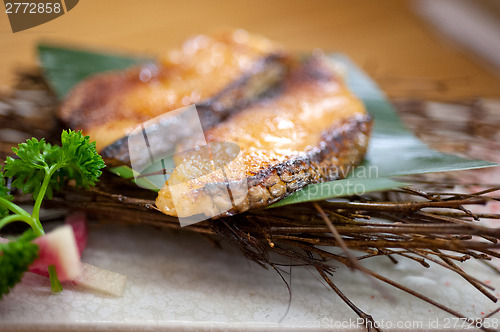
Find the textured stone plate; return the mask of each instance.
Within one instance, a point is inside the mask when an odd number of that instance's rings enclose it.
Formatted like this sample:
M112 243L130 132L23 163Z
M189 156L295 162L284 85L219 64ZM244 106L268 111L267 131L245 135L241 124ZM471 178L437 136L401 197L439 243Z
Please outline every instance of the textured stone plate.
M252 331L330 330L359 327L356 316L332 291L325 287L313 270L294 266L291 277L292 299L288 313L289 296L286 286L274 270L266 270L244 258L237 249L224 244L224 250L218 249L206 237L185 232L170 232L137 226L91 225L90 230L90 243L83 256L84 261L129 276L123 297L113 298L89 293L67 284L63 293L58 295L50 294L49 279L28 273L22 283L0 302L0 330L49 331L100 331L104 330L123 331L143 330L162 331L223 331L227 330ZM334 281L360 308L373 315L374 319L387 329L403 324L401 327L429 329L464 324L447 314L397 290L383 286L396 300L392 303L381 296L359 272L353 273L340 266L334 276ZM483 317L497 307L461 278L436 265L427 270L414 262L402 260L395 266L386 257L363 264L437 300L472 318ZM483 265L476 262L464 264L479 278L500 287L500 279ZM492 318L489 322L498 326L499 321Z

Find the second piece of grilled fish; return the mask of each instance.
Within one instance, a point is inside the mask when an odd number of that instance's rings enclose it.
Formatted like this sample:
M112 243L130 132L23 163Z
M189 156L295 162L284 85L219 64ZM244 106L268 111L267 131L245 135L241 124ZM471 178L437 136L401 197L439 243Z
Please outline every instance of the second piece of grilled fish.
M177 167L157 196L156 205L164 214L181 217L203 215L208 218L235 214L254 208L264 207L312 183L340 179L349 168L360 163L366 152L372 122L363 105L346 87L342 79L334 69L330 60L322 56L314 56L291 72L284 82L283 89L276 95L253 104L204 133L209 147L198 147L201 142L191 142L180 147L183 152L176 157ZM235 158L227 156L235 153L223 142L233 143L241 149Z

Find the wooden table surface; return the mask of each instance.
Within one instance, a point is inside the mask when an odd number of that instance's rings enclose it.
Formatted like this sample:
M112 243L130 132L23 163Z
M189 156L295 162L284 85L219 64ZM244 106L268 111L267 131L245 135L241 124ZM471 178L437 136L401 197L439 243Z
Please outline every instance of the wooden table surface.
M155 55L179 44L189 36L222 27L236 27L267 36L298 52L308 52L315 48L345 53L366 70L392 98L460 99L474 97L500 97L500 79L492 74L493 70L480 59L451 45L424 21L414 13L414 3L396 0L368 1L296 0L268 1L264 0L208 1L185 0L181 1L83 0L73 10L50 22L22 32L12 33L4 9L0 14L0 88L4 89L13 83L15 69L34 64L36 60L35 47L36 43L43 40L101 49L108 49L133 53Z

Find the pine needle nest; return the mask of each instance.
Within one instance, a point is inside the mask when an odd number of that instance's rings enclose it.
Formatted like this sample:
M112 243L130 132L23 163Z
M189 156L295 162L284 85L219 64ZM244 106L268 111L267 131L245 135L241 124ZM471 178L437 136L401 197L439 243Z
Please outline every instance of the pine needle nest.
M444 267L464 279L492 301L498 301L491 286L463 270L459 263L473 259L478 260L489 266L496 275L500 272L491 261L500 258L500 228L486 226L482 220L500 220L500 213L472 213L471 207L500 201L500 196L494 196L500 187L493 184L465 183L463 175L468 173L458 174L435 174L431 176L416 176L404 179L411 187L359 196L352 196L341 200L306 203L279 208L252 211L236 216L201 222L181 229L206 235L217 241L227 240L239 247L244 256L266 268L274 268L279 274L284 261L291 265L306 265L315 269L321 277L359 317L363 319L368 330L379 330L370 314L363 311L338 288L332 277L336 266L343 265L367 275L375 287L380 287L376 280L401 290L461 319L466 316L364 266L362 261L384 255L396 264L399 257L412 260L429 269L431 262ZM160 228L180 228L178 221L157 211L154 207L155 193L137 188L125 180L105 172L97 186L84 191L75 191L70 185L58 196L46 203L46 208L64 207L83 210L98 220L116 220L119 214L119 223L144 224ZM3 134L0 144L0 152L2 159L11 154L11 147L27 137L44 137L55 142L62 128L54 116L57 102L38 71L19 74L19 81L11 93L0 96L3 111L0 115L1 129L16 130L15 138L7 139ZM406 124L425 140L426 136L435 139L427 142L438 149L468 154L470 146L478 146L486 141L478 141L478 129L470 125L460 127L432 119L413 116L416 110L421 114L427 103L416 101L400 101L395 103ZM446 139L436 139L436 132L445 129L461 138L450 145ZM472 111L478 107L477 101L461 103ZM500 122L484 124L483 129L500 127ZM21 202L31 198L17 194L16 201ZM500 308L481 318L486 319L499 312ZM453 192L458 185L464 193ZM483 330L490 330L480 324Z

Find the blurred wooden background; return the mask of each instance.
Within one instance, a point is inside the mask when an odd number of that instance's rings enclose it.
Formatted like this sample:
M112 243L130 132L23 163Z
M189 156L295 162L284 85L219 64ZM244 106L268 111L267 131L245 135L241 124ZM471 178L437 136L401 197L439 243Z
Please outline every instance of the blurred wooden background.
M150 0L146 1L130 0L82 0L73 10L55 20L29 30L12 34L3 6L0 15L0 89L6 89L13 81L15 69L35 63L35 44L42 40L99 49L121 51L128 53L155 55L179 44L191 35L222 27L236 27L264 35L283 44L290 49L299 52L308 52L315 48L321 48L328 52L339 51L348 55L371 75L392 98L420 98L446 100L481 97L500 97L500 79L493 73L495 69L476 56L451 44L419 16L414 13L414 2L395 0L380 0L376 1L290 0L269 1L263 0L210 1L196 0L172 1Z

